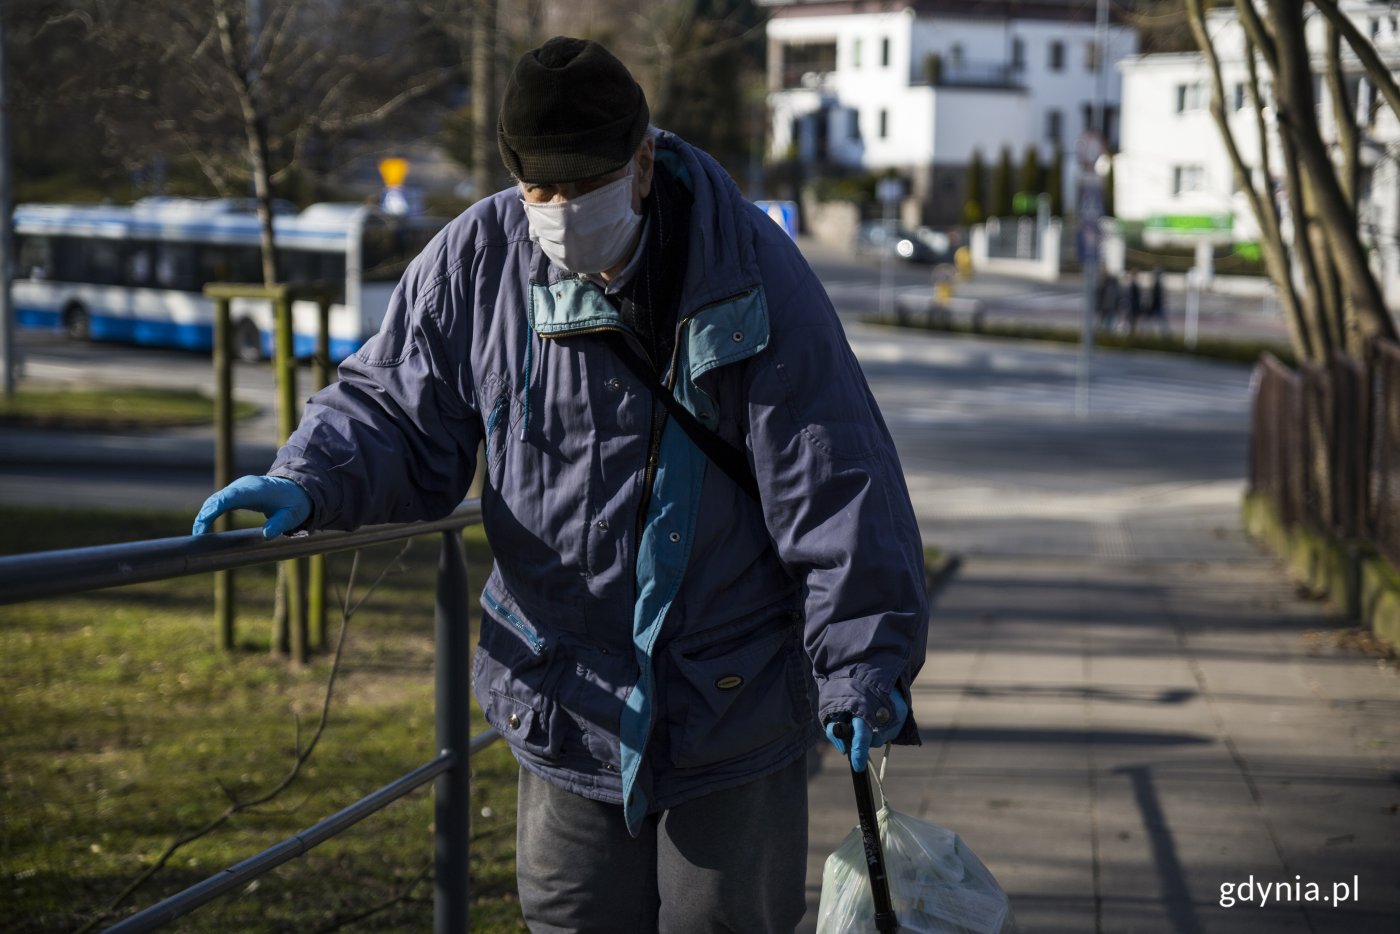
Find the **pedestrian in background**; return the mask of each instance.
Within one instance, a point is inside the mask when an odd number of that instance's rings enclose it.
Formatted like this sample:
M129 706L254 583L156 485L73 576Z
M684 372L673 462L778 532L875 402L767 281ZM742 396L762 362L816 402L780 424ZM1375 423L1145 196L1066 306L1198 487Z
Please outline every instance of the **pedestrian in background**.
M228 509L254 509L269 517L263 534L428 519L448 514L465 496L484 443L483 523L496 560L486 585L472 686L488 721L505 737L520 765L517 840L518 892L525 920L534 931L792 931L806 910L807 751L824 726L850 722L852 765L864 769L871 746L920 741L907 705L925 652L927 613L920 535L893 443L823 288L787 234L745 198L713 158L670 133L651 129L644 93L623 65L597 42L557 37L521 57L508 80L497 126L500 154L518 184L477 203L436 236L403 276L378 334L340 367L340 380L311 398L301 424L265 476L243 478L208 499L194 525L197 534Z
M1166 313L1164 294L1163 271L1158 267L1153 271L1148 304L1148 320L1158 328L1161 333L1167 333L1169 329Z
M1134 333L1143 312L1142 293L1138 273L1131 269L1127 274L1128 285L1127 290L1127 327L1129 333Z
M1119 278L1116 274L1108 273L1100 287L1098 299L1098 325L1101 330L1111 332L1117 320L1121 301L1121 286Z

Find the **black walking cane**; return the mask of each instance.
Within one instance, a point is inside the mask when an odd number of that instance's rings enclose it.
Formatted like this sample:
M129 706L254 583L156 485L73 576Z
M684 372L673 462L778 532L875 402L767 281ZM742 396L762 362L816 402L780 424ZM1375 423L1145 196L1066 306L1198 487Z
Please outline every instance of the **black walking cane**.
M856 772L853 765L851 771L875 911L876 930L882 934L893 934L898 931L899 925L892 905L873 797L867 772ZM833 725L833 736L844 743L849 753L853 751L853 729L849 721L839 721Z

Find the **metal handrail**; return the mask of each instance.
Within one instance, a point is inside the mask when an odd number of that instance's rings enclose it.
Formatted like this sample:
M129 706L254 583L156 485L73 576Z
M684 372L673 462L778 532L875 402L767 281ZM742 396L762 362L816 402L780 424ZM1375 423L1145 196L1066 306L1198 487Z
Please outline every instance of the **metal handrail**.
M471 738L469 723L470 636L465 625L470 600L461 528L481 521L480 501L468 501L446 517L434 521L373 526L351 532L323 531L265 541L257 529L0 557L0 605L347 550L437 532L443 535L435 605L435 724L437 757L305 830L106 929L121 934L155 930L299 856L430 781L435 781L435 869L434 930L439 934L468 930L468 874L470 835L470 770L460 751L470 756L500 737L493 729Z
M106 588L237 568L370 546L430 533L460 529L481 521L480 501L466 501L448 516L432 521L369 526L351 532L323 531L263 540L260 528L25 554L0 558L0 605L10 604Z

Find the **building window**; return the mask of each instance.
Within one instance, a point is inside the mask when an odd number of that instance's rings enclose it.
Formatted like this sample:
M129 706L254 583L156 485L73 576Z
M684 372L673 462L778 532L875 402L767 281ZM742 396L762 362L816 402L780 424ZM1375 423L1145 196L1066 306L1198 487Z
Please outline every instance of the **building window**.
M1093 73L1096 72L1099 66L1099 46L1097 42L1087 42L1085 48L1086 53L1085 60L1086 71Z
M1205 176L1204 167L1199 165L1179 165L1173 167L1173 195L1178 196L1188 193L1202 191L1205 187Z
M1234 84L1234 97L1233 95L1234 110L1238 112L1245 108L1247 97L1246 87L1244 82Z
M1024 41L1020 38L1014 38L1012 41L1011 58L1011 68L1018 71L1024 69L1025 65L1025 46Z
M889 38L882 38L881 43L881 67L888 68L890 64L890 58L891 44Z
M1064 66L1064 45L1062 41L1056 40L1049 43L1049 61L1048 66L1051 71L1062 71Z
M1057 109L1049 109L1046 114L1046 139L1053 144L1058 144L1061 142L1063 133L1063 116L1061 111Z
M888 136L888 110L882 108L879 112L878 125L878 135L880 139L886 139Z
M862 64L862 39L856 38L853 43L853 49L852 56L854 68L860 68Z
M848 130L847 135L850 140L859 140L861 135L860 132L859 111L851 108L848 112Z
M959 68L962 66L964 57L964 47L959 43L955 43L951 48L949 56L951 65L955 68Z
M1205 88L1201 82L1177 84L1175 88L1176 100L1175 110L1179 114L1205 109L1207 98Z

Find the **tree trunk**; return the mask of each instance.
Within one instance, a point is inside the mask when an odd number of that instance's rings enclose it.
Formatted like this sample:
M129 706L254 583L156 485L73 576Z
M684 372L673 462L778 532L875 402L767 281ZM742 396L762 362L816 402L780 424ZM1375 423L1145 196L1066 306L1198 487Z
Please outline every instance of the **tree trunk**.
M1334 22L1329 21L1327 28L1327 84L1341 158L1339 177L1352 225L1357 225L1358 219L1360 133L1356 120L1356 102L1349 97L1341 57L1341 36ZM1365 349L1354 305L1343 296L1339 279L1334 275L1329 282L1330 298L1339 309L1338 316L1344 337L1342 345L1350 356L1359 359L1364 356Z
M473 153L472 177L477 200L494 193L498 180L497 124L496 57L497 0L475 0L472 9L472 91Z
M1315 333L1316 321L1306 318L1294 284L1287 247L1282 234L1282 219L1278 204L1273 194L1273 174L1270 140L1259 82L1256 44L1246 36L1244 47L1249 80L1247 86L1254 115L1257 136L1260 142L1259 157L1265 191L1262 196L1256 195L1252 182L1247 187L1257 216L1262 209L1261 227L1266 233L1266 255L1275 285L1283 296L1294 347L1300 360L1318 359L1321 342Z
M1358 321L1368 336L1382 336L1396 340L1396 330L1390 318L1338 180L1336 168L1320 135L1312 90L1312 75L1301 0L1276 0L1267 7L1278 49L1276 79L1276 110L1281 131L1292 143L1299 166L1311 179L1317 203L1317 220L1322 224L1348 298L1356 308Z

